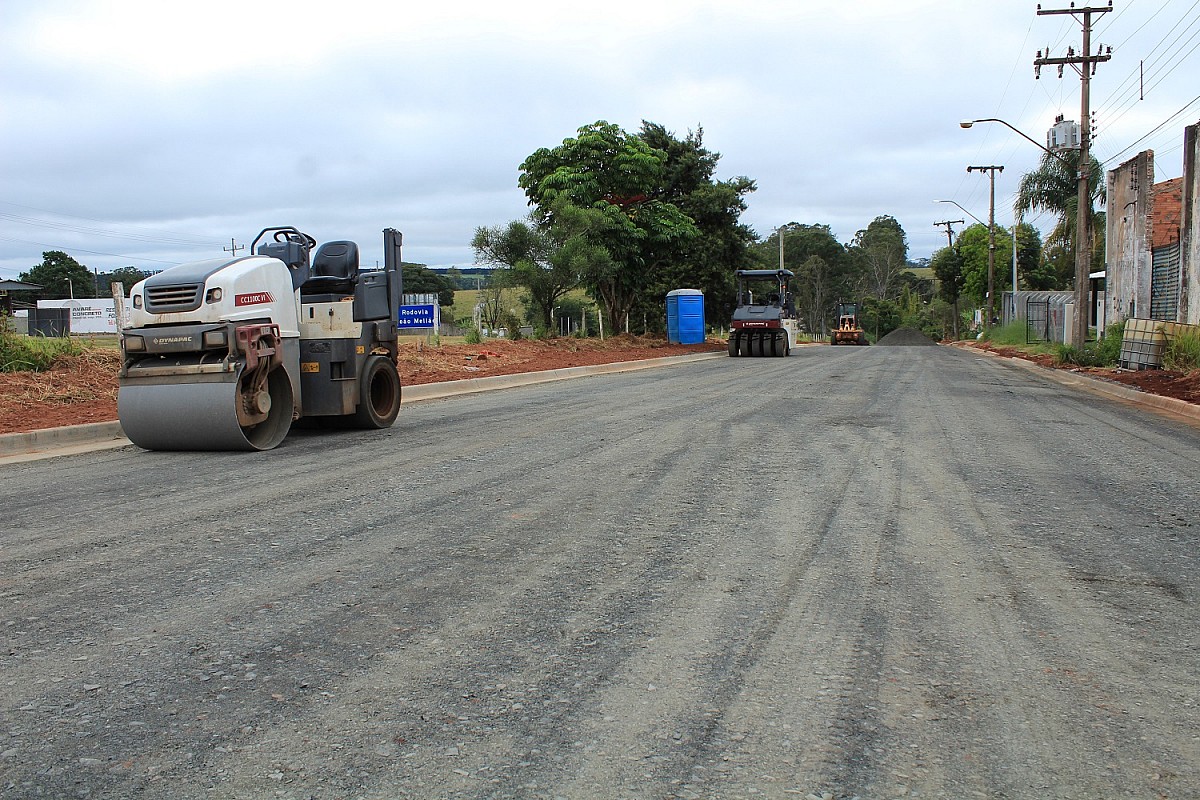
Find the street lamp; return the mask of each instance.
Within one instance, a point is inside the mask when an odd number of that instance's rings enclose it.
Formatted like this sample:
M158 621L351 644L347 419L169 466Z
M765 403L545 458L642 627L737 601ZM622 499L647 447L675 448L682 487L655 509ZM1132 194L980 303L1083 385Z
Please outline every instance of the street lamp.
M1077 178L1077 187L1075 275L1075 304L1076 312L1075 329L1072 337L1076 346L1081 347L1086 342L1090 320L1090 294L1088 285L1091 259L1090 212L1090 196L1088 190L1087 160L1088 156L1086 136L1081 138L1079 161L1076 166ZM964 120L959 123L962 128L966 129L979 122L997 122L1015 132L1064 165L1071 166L1067 160L1003 120L994 117L972 120Z
M949 203L953 204L969 216L976 220L980 224L986 224L972 213L953 200L936 200L935 203Z
M960 121L960 127L964 129L970 129L975 123L988 122L993 122L1000 123L1024 138L1046 153L1063 163L1069 166L1069 162L1056 153L1035 140L1009 123L1003 120L995 118L985 118L981 119Z

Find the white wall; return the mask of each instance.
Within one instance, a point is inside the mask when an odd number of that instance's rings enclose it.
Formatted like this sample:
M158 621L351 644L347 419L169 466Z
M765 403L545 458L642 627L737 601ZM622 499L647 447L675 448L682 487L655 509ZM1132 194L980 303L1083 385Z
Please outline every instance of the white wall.
M73 300L66 299L56 300L39 300L37 304L38 308L71 308L71 334L102 333L117 333L115 303L112 298L81 298Z

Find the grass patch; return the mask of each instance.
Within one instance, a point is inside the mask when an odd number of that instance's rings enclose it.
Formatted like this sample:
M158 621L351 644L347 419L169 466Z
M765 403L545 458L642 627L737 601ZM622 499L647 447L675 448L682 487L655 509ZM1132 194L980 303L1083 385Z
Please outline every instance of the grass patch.
M1163 366L1167 369L1185 372L1200 369L1200 333L1186 331L1178 335L1169 337L1163 356Z
M1024 320L1015 320L1004 325L998 326L993 326L985 336L985 340L997 345L1010 346L1020 346L1026 344L1026 324Z
M32 337L5 330L0 330L0 372L43 371L48 370L62 357L83 355L87 349L85 345L68 337L60 338Z

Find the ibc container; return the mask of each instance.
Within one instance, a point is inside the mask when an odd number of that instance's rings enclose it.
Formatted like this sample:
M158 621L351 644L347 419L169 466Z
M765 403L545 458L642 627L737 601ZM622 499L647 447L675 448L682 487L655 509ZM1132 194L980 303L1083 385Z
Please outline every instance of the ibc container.
M691 289L678 289L667 293L666 302L668 338L669 343L692 344L702 344L705 340L704 299L701 290Z
M1125 324L1119 361L1119 367L1131 369L1161 368L1166 342L1162 321L1143 319L1128 319Z

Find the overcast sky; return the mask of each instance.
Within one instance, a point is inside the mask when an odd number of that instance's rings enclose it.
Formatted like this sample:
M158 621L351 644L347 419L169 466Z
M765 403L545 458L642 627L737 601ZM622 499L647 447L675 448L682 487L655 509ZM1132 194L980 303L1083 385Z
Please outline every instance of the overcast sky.
M880 214L894 215L908 233L911 257L927 257L947 240L934 221L967 218L949 199L987 220L988 177L965 172L968 165L1004 165L996 186L997 224L1012 224L1012 198L1020 176L1037 166L1041 151L997 123L960 129L961 119L999 117L1041 142L1057 114L1078 119L1080 80L1069 68L1061 80L1050 67L1035 81L1033 62L1039 48L1059 57L1081 44L1080 23L1070 15L1037 16L1035 2L938 0L603 2L341 2L3 0L0 20L0 278L14 278L55 248L102 272L130 264L146 270L219 255L223 247L247 245L261 227L292 224L320 239L358 240L365 264L382 257L382 228L395 226L405 234L405 259L435 266L470 266L472 231L522 217L529 209L517 183L519 164L535 149L555 146L582 126L603 119L635 132L648 119L680 134L702 126L706 147L722 154L717 177L748 176L758 182L744 219L763 237L782 223L828 224L843 243ZM1097 15L1093 42L1113 46L1112 61L1098 66L1091 96L1098 126L1096 154L1110 169L1145 148L1156 150L1156 181L1180 176L1183 127L1200 119L1200 1L1115 0L1113 12ZM1145 61L1144 98L1139 100L1139 61ZM1045 9L1066 8L1068 1L1042 0Z

